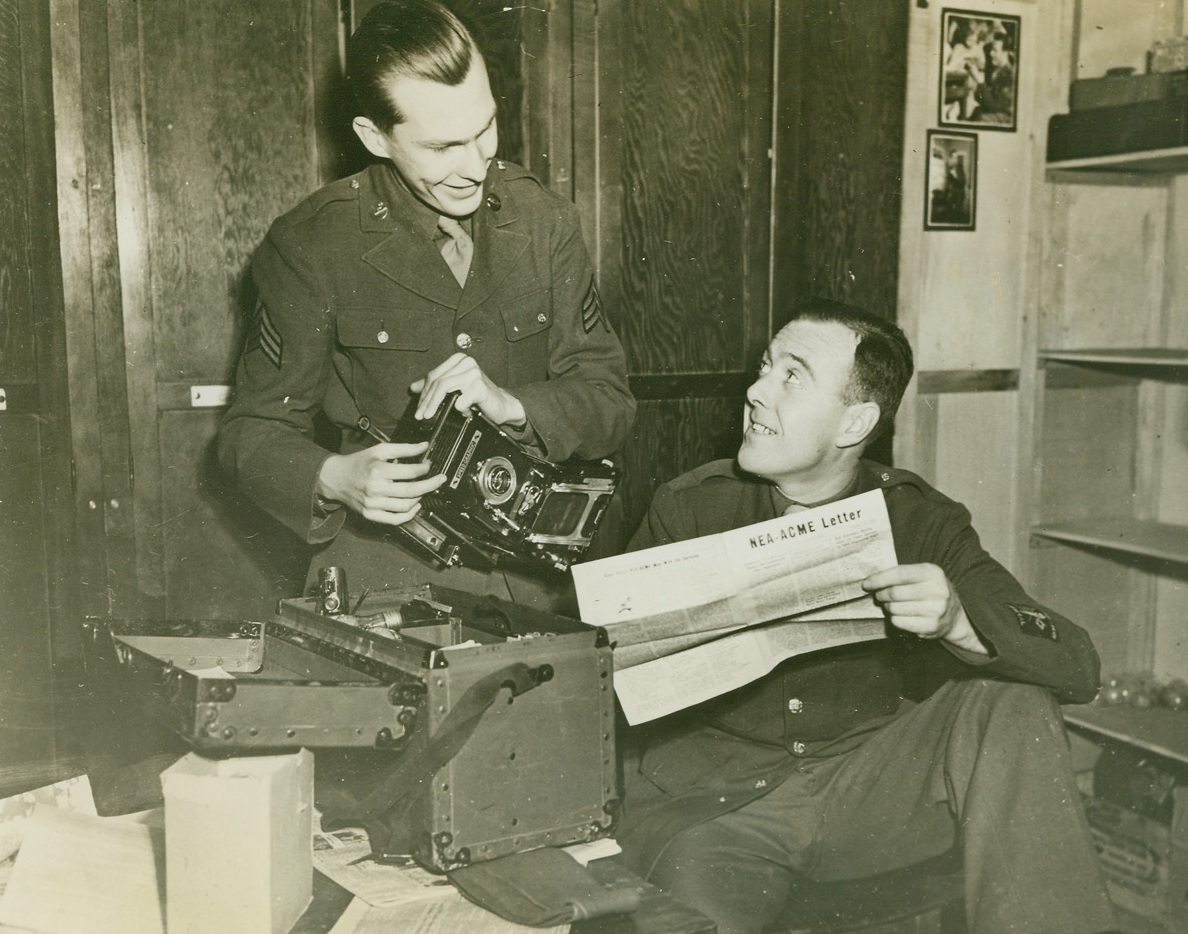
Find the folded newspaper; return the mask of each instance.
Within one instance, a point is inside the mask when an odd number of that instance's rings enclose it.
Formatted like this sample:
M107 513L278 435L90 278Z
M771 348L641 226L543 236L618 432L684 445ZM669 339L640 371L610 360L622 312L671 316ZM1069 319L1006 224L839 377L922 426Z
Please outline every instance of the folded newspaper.
M883 492L877 490L737 529L576 565L572 567L582 621L605 627L614 646L616 694L630 724L646 722L730 691L763 676L786 658L834 646L885 637L884 614L859 584L871 574L898 564Z

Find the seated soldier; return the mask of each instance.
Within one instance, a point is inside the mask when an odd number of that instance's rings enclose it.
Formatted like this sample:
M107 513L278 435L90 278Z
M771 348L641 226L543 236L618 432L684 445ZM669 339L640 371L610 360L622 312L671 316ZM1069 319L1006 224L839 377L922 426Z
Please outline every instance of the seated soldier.
M851 880L905 867L960 847L970 934L1091 934L1115 928L1073 774L1058 701L1088 702L1098 689L1099 659L1085 631L1034 600L981 546L967 510L908 471L884 467L862 458L867 443L889 427L912 372L912 351L900 328L858 308L812 300L773 339L746 397L744 435L736 461L714 461L661 486L630 548L639 549L728 530L873 490L884 491L899 565L873 574L862 583L886 614L889 638L793 658L751 685L641 728L627 739L639 743L640 760L627 769L625 813L618 839L641 874L717 921L719 933L761 932L780 914L795 875L819 881ZM930 689L910 697L923 672Z

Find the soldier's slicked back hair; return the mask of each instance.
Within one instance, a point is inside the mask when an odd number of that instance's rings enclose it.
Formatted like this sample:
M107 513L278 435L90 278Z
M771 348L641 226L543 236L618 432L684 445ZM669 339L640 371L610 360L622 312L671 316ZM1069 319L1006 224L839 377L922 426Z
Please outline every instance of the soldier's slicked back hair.
M387 133L405 119L387 93L386 83L395 77L413 77L453 86L464 82L474 61L481 58L473 38L461 20L447 8L434 0L387 0L376 5L368 12L351 37L347 52L346 79L356 104L356 114L370 119L381 132Z

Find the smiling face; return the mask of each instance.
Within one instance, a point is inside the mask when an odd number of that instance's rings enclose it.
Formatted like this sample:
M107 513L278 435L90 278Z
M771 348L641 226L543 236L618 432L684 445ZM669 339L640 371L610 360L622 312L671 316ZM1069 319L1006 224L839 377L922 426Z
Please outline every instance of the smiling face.
M871 402L847 403L845 399L859 337L844 325L833 321L793 320L776 335L764 355L757 379L747 391L743 440L737 457L741 469L774 482L788 496L799 501L823 499L845 487L852 475L852 466L878 417L878 405Z
M455 86L410 76L394 76L385 84L389 95L404 119L385 135L366 117L356 117L353 126L365 146L375 155L390 160L406 187L421 201L439 213L458 218L472 215L481 204L485 179L497 146L496 106L489 85L485 64L477 54L463 83Z

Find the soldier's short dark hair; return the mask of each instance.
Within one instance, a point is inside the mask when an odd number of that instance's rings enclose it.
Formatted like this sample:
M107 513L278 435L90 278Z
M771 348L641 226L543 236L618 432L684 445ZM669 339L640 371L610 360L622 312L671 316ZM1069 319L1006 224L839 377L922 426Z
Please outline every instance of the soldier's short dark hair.
M465 80L474 61L482 59L471 33L455 14L436 0L385 0L370 10L352 35L348 46L346 72L348 86L353 94L358 115L370 119L381 132L387 133L405 119L387 92L386 83L396 76L415 77L456 87Z
M901 400L914 371L914 359L910 343L897 324L859 307L821 298L811 298L794 307L792 319L840 323L858 336L853 367L843 400L847 404L872 401L879 405L881 416L869 439L890 431Z

